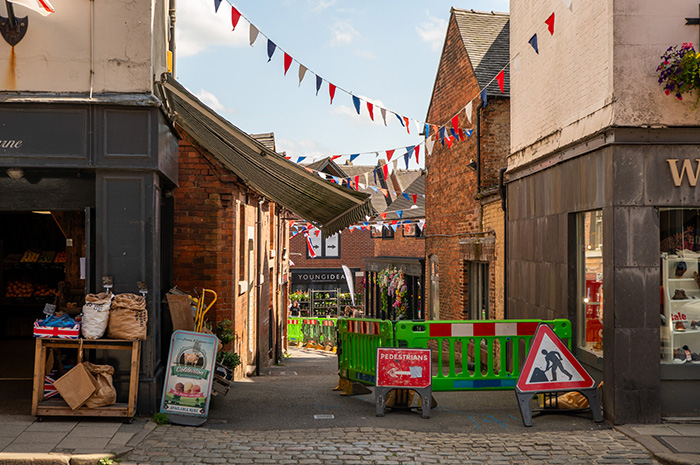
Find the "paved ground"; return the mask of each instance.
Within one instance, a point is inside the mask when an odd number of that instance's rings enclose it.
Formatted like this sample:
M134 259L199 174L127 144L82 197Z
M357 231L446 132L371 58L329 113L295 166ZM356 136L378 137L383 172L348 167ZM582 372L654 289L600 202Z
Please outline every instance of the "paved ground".
M532 428L523 427L513 392L434 393L438 403L428 420L415 411L389 410L383 418L374 416L374 395L345 397L331 390L337 380L335 373L336 358L330 354L308 350L292 349L292 357L279 366L265 369L262 376L236 382L228 395L213 398L208 422L200 428L173 425L157 426L147 418L137 418L132 425L107 419L46 418L39 423L30 415L0 415L0 464L94 464L110 454L119 454L123 464L254 464L258 463L303 464L590 464L700 464L700 424L627 425L613 429L610 425L593 423L590 413L574 415L543 415L534 417ZM96 453L80 462L77 454Z
M292 430L282 431L219 431L206 428L190 429L183 427L157 427L143 443L127 456L123 465L165 463L173 465L198 464L260 464L264 463L287 464L490 464L657 464L641 445L612 430L598 431L583 435L578 432L515 434L418 433L411 431L380 428L332 428L309 431Z

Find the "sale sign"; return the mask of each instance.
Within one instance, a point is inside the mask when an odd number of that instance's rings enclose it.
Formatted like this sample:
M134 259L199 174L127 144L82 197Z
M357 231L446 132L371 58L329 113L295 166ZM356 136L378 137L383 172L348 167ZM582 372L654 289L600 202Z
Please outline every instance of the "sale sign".
M405 388L425 388L431 386L431 351L426 349L384 348L377 348L377 355L376 385L384 387Z

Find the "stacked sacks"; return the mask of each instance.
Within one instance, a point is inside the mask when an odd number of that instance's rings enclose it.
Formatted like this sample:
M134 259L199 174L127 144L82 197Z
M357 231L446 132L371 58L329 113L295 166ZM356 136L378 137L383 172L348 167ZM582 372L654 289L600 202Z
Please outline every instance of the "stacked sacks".
M146 303L144 297L133 294L125 293L116 295L113 300L111 307L107 334L109 338L135 340L146 340L148 315L147 316Z
M85 305L83 306L81 326L82 336L88 339L98 339L103 336L107 328L110 317L110 308L113 296L112 294L103 292L98 294L87 294L85 298Z

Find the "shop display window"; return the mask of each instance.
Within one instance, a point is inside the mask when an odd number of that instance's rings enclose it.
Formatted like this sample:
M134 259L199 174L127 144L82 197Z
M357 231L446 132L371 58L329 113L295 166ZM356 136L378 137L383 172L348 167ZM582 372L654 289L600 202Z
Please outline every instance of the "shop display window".
M603 353L603 249L603 219L601 210L579 213L578 220L578 249L579 253L578 262L579 295L578 322L579 330L578 339L580 347L602 357Z
M686 364L700 363L700 271L698 263L700 262L700 209L661 209L660 214L661 290L660 313L661 363Z

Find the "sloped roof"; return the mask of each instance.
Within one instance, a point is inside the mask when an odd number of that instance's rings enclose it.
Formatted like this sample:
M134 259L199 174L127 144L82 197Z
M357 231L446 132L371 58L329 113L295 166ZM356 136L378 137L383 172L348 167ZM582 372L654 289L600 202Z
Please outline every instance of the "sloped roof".
M417 195L415 205L411 196L410 200L406 199L404 195L399 195L395 201L384 211L388 213L391 212L403 211L401 219L412 219L425 218L425 177L422 172L405 190L409 197L413 194ZM387 218L391 219L395 218Z
M509 41L509 15L505 13L487 12L452 8L451 12L454 17L481 90L505 67L504 80L504 90L503 94L495 80L488 86L487 95L510 95L510 66L506 67L510 60Z
M305 220L314 222L327 235L331 235L375 213L368 194L354 191L324 181L266 147L210 109L167 73L161 82L156 83L172 124L178 126L253 190L291 211Z

